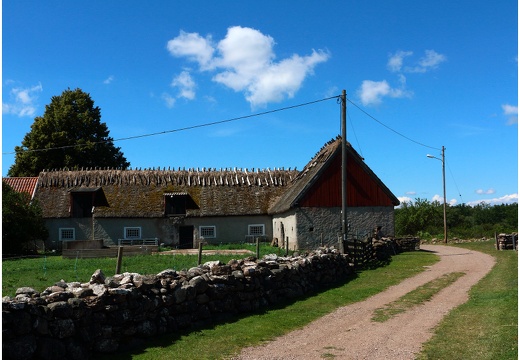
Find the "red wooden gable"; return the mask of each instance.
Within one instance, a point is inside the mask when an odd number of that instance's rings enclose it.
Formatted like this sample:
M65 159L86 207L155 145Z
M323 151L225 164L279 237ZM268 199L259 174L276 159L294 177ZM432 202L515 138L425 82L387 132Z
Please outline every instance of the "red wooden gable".
M347 160L347 207L377 206L396 206L392 199L370 174L369 175L353 156L349 156ZM302 207L341 207L341 152L336 152L328 167L324 169L320 176L300 200L298 205Z

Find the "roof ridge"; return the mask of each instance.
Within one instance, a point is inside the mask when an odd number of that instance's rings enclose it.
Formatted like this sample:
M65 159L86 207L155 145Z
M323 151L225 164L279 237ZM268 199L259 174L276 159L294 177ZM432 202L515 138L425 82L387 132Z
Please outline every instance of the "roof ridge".
M137 185L148 186L152 184L165 186L169 185L184 186L271 186L285 186L298 174L298 170L286 170L282 168L256 170L252 168L250 172L246 169L236 168L223 170L191 168L187 170L182 170L162 170L158 169L144 170L81 170L42 171L38 179L39 186L48 187L65 187L69 188L87 186L120 185L124 186Z

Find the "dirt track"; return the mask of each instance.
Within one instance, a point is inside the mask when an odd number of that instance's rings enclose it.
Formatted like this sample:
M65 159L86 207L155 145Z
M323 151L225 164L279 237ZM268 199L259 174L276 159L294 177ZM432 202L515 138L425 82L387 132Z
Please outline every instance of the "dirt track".
M321 359L325 358L346 359L414 359L423 344L432 336L434 328L450 310L467 301L469 289L488 273L495 263L492 256L478 252L459 248L437 245L421 245L422 250L431 251L440 256L440 261L417 276L408 279L364 301L340 308L334 312L315 321L301 329L294 331L258 347L245 348L236 359ZM432 300L382 323L371 322L373 311L399 298L417 287L450 272L462 272L467 273L453 284L439 292Z

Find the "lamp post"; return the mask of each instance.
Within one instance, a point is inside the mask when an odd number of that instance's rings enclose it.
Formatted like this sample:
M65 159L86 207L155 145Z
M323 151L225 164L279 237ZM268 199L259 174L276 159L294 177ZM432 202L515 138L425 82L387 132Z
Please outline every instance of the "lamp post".
M448 241L447 232L447 226L446 205L446 193L445 172L445 148L443 145L441 154L442 158L440 159L432 155L428 154L427 153L427 157L430 158L436 159L442 162L443 187L443 198L444 202L443 206L444 222L444 241L447 245Z

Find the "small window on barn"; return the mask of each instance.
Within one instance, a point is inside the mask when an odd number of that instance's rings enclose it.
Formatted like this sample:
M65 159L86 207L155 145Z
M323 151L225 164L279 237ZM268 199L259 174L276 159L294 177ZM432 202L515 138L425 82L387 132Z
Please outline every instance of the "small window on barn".
M124 230L124 238L127 239L141 239L141 227L125 227Z
M71 240L75 240L75 229L73 228L60 228L59 231L59 240L62 241Z
M202 238L215 238L216 236L216 227L214 226L200 226L199 229L199 236Z
M173 193L164 193L165 216L179 216L186 215L188 209L198 209L198 206L187 192L177 192Z
M89 192L76 192L72 194L72 217L92 217L92 209L94 205L94 200L93 193Z
M101 187L96 188L78 188L70 191L70 215L75 218L88 217L92 217L94 207L101 206L109 206L107 200L103 191Z
M265 234L265 225L263 224L255 224L251 225L248 225L248 235L251 236L264 236Z

